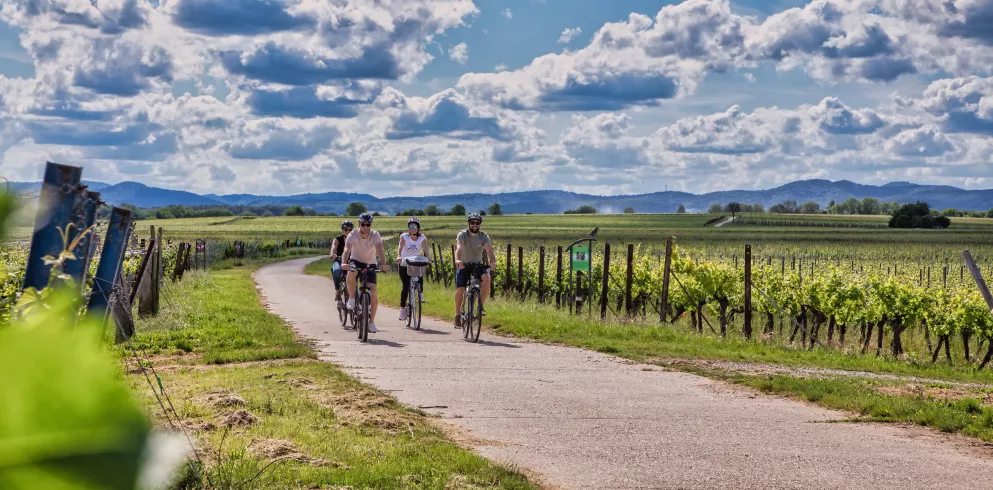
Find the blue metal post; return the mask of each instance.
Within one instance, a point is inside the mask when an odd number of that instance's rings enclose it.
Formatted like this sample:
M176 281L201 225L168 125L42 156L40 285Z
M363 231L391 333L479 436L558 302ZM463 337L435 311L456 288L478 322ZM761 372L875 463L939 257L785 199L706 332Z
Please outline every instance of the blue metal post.
M93 234L89 233L82 239L73 251L77 260L68 260L64 266L64 272L70 275L76 283L82 288L90 262L92 249L91 245ZM82 212L76 216L74 233L70 236L70 241L94 224L97 210L100 204L100 194L87 191L82 197Z
M58 227L65 228L73 219L73 204L78 191L82 171L81 167L76 167L47 162L29 255L27 262L23 287L41 289L47 286L52 267L44 263L44 256L57 256L63 250L63 242Z
M116 284L121 270L121 266L132 224L132 216L129 210L115 207L111 212L108 229L97 270L87 310L92 313L102 315L105 319L113 289Z

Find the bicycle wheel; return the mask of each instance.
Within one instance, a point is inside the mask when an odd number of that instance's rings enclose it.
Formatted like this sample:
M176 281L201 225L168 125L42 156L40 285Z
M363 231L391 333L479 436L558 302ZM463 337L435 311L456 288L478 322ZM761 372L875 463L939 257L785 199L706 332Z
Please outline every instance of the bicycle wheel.
M367 342L368 338L368 329L370 320L369 315L369 306L370 296L366 291L360 294L360 300L359 305L360 311L358 315L359 321L357 328L358 337L361 342Z
M414 294L415 298L411 302L414 311L411 312L411 317L415 318L414 319L414 329L419 330L421 326L422 312L422 304L420 291L422 287L422 283L418 282L418 291Z
M475 295L474 290L470 288L467 293L463 305L464 312L462 320L462 327L464 339L469 340L471 331L472 323L473 311L475 300Z
M473 295L473 303L471 306L471 314L468 319L467 339L474 343L478 342L481 331L482 315L482 299L481 295L478 291L474 290Z

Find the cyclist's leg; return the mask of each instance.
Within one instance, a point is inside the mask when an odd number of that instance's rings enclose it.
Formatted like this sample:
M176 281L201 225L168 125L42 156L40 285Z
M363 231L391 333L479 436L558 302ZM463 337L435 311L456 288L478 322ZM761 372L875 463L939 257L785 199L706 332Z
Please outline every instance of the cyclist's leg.
M341 266L339 261L333 261L332 271L333 281L335 289L336 294L336 298L340 297L342 292L341 290L342 282L342 272Z
M480 277L481 281L480 302L481 305L485 303L486 299L489 297L492 280L488 270L484 273Z
M402 283L402 287L400 297L400 307L401 309L406 307L410 289L411 282L411 278L407 271L406 267L400 264L399 269L399 275Z
M456 271L456 289L454 297L455 307L455 326L461 326L460 315L465 293L465 289L467 285L469 276L469 271L468 267L463 267L465 268Z
M370 322L374 322L378 306L377 281L376 272L371 270L368 273L368 279L367 279L370 297Z
M355 261L351 261L346 280L347 291L349 296L349 301L352 301L356 296L357 269L359 264Z

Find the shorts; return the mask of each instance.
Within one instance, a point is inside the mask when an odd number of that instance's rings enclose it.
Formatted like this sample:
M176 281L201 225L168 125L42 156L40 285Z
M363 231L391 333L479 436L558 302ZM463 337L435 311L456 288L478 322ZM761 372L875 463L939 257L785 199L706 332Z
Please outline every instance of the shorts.
M376 284L376 275L375 266L371 264L367 264L354 260L349 260L349 271L355 271L358 273L360 270L368 268L367 277L367 284Z
M472 264L466 263L464 267L456 272L456 288L463 288L467 287L470 281L470 274L473 274L477 279L481 279L483 275L489 275L489 268L482 264Z

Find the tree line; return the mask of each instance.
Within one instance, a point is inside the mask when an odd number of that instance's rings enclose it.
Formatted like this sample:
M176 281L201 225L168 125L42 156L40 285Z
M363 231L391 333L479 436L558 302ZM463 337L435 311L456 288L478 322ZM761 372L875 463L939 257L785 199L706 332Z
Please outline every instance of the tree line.
M800 204L795 200L787 200L769 207L768 212L762 203L750 204L731 202L723 205L714 203L707 211L712 214L723 213L762 213L766 212L780 214L826 214L849 215L892 215L901 209L901 205L895 201L881 201L875 198L868 197L860 200L854 198L850 198L842 202L830 201L825 209L819 203L811 201ZM936 212L929 209L929 213L936 213L936 216L953 217L980 217L993 218L993 209L986 211L965 211L952 208L948 208L940 212ZM686 212L685 206L680 205L677 214Z

